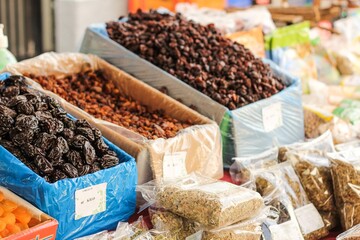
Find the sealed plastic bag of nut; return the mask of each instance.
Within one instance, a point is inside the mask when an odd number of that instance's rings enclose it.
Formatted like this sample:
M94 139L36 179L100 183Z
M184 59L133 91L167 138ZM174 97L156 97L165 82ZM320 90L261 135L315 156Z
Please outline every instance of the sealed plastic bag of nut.
M294 149L299 150L305 150L314 149L326 152L334 152L335 150L332 134L330 131L326 131L319 137L312 139L307 140L309 141L296 143L290 145L282 146L279 147L279 151L278 158L279 162L283 162L287 160L286 153L290 150Z
M156 202L165 209L170 211L183 217L199 223L208 229L212 229L229 225L256 215L260 211L264 205L263 200L259 194L253 191L230 183L212 179L195 173L170 181L152 181L137 187L137 191L142 192L143 198L152 204Z
M327 153L331 160L331 173L333 181L334 191L336 203L340 217L341 224L344 229L349 229L355 225L360 223L360 147L352 150L343 152Z
M251 174L252 170L262 168L266 168L274 165L278 163L278 148L274 148L266 151L260 154L253 156L249 157L233 158L234 162L231 166L229 171L232 179L232 182L239 185L243 184L251 180Z
M337 226L337 216L334 196L331 176L330 167L330 162L325 153L318 150L292 150L287 153L287 158L294 168L310 201L312 203L325 219L324 220L325 225L329 230Z
M336 237L336 240L356 240L360 239L360 224L359 224L342 233Z
M305 239L318 239L327 235L328 231L325 226L320 214L314 206L308 199L307 195L302 186L299 179L290 163L286 162L274 166L268 169L264 169L254 173L255 178L254 178L257 190L262 196L270 196L280 190L285 192L295 210L294 212L302 233Z
M333 117L334 116L330 113L326 112L322 109L315 106L309 105L304 105L303 109L304 111L304 119L305 137L308 138L315 138L321 135L319 127L324 124L331 121Z

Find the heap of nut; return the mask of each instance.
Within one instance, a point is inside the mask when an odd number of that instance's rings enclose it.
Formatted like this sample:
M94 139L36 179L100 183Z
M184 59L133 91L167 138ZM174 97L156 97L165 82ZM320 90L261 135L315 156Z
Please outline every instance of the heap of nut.
M225 38L216 29L213 24L203 26L192 21L188 21L179 14L174 15L166 14L161 14L155 11L145 13L139 10L138 12L129 14L127 21L113 22L108 22L106 27L109 37L126 48L178 78L209 97L232 110L271 96L285 88L284 83L272 73L271 69L242 45Z
M117 88L112 80L105 77L101 70L96 70L77 73L63 77L55 77L54 75L44 76L36 76L32 74L24 74L38 82L45 89L54 92L72 104L79 107L96 118L102 119L116 124L138 133L149 139L166 138L170 138L175 136L177 132L189 126L189 123L182 123L175 119L168 116L161 110L149 111L147 107L134 100L129 97L123 95Z
M18 76L11 76L4 81L0 83L0 144L13 154L32 170L44 178L47 182L54 182L66 178L73 178L114 166L120 163L116 153L109 149L108 145L104 142L100 130L91 127L87 121L83 120L73 121L54 99L26 86L24 77Z

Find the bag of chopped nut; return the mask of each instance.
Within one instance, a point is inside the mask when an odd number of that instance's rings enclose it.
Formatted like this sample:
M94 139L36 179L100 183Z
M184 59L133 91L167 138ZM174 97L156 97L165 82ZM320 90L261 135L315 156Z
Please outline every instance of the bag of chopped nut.
M342 233L336 237L336 240L356 240L360 239L360 224L359 224Z
M311 139L305 142L294 143L294 144L279 147L279 153L278 158L279 162L283 162L287 160L286 153L290 150L295 150L293 149L300 150L308 150L313 149L320 150L326 152L334 152L335 150L332 134L330 131L326 131L320 136L314 139Z
M294 168L309 199L320 213L323 218L325 225L329 230L337 226L337 216L332 182L330 168L330 162L325 153L318 150L292 150L287 153L287 158Z
M169 181L160 181L158 182L152 181L146 184L138 186L137 190L143 193L145 200L156 202L165 209L183 217L199 223L208 229L212 229L229 225L251 217L257 214L261 210L264 205L263 200L259 194L251 190L226 182L216 180L193 173L182 178ZM151 188L153 192L151 195Z
M262 168L266 168L278 164L278 148L274 148L266 151L257 155L249 157L233 158L234 162L231 166L229 171L233 182L239 185L243 184L251 180L251 174L252 170Z
M355 225L360 223L360 147L352 150L348 151L332 153L327 153L331 160L331 173L333 181L334 191L336 203L339 212L341 225L345 229L349 229Z
M290 163L286 162L274 166L268 169L263 169L254 173L255 178L254 179L257 191L263 196L271 196L279 191L284 191L286 196L288 197L294 209L295 215L305 240L306 239L318 239L327 235L328 235L328 231L325 226L323 221L318 211L308 199L307 195L302 186L299 179Z

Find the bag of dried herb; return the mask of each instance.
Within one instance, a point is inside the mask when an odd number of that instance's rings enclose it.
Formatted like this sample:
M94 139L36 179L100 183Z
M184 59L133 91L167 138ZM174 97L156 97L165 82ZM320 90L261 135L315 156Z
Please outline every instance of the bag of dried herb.
M327 153L331 160L331 173L333 182L336 205L338 209L340 217L341 224L344 229L349 229L355 225L360 223L360 148L349 151L332 153Z
M337 236L336 240L356 240L360 239L360 224L359 224L357 225L356 225L350 229L344 232Z
M195 173L192 173L181 178L170 181L153 181L137 187L138 191L142 192L144 199L153 203L156 202L165 209L170 211L183 217L199 223L208 229L212 229L229 225L256 215L264 207L263 200L259 194L251 190L229 183L205 177Z
M325 226L323 221L318 211L309 200L301 184L299 179L290 163L286 162L274 166L268 169L264 169L254 173L254 179L257 191L263 196L270 196L277 193L277 191L284 191L293 206L295 215L300 227L302 233L305 239L318 239L327 235L328 235L328 231Z
M237 158L233 158L234 162L231 166L229 171L231 176L232 182L239 185L243 184L247 182L251 179L251 174L252 170L257 169L269 167L278 164L278 148L274 148L266 151L260 154L254 156Z
M335 150L332 134L329 130L324 133L319 137L312 139L307 140L309 141L296 143L293 144L279 147L279 151L278 158L279 162L283 162L287 160L286 155L286 153L290 150L308 150L313 149L320 150L326 152L334 152Z
M287 158L294 168L311 203L313 203L322 216L326 226L329 229L335 228L338 223L332 182L330 168L330 162L325 153L318 150L292 150L287 153Z

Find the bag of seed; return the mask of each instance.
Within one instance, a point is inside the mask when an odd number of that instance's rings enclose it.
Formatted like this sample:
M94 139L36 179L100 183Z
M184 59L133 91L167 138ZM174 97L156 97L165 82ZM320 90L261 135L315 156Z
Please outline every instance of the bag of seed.
M342 233L336 237L336 240L356 240L360 239L360 224L359 224Z
M349 229L355 225L360 223L360 148L358 148L350 151L331 153L328 154L331 160L331 172L333 181L335 198L337 207L339 212L341 224L344 229Z
M325 226L320 214L313 204L309 201L306 193L303 188L299 179L290 163L286 162L274 166L268 169L260 170L254 174L255 178L254 179L257 191L263 196L270 196L280 191L284 191L286 195L289 199L294 209L294 212L302 233L305 239L318 239L327 235L328 231Z
M145 200L152 204L156 202L165 209L183 217L199 223L208 229L212 229L229 225L256 215L263 208L263 200L259 194L251 190L229 183L205 177L195 173L193 173L172 181L154 181L138 186L137 190L141 192Z
M292 150L287 153L287 158L294 168L311 203L313 203L316 208L325 219L323 219L325 224L328 229L334 228L337 224L337 219L336 208L330 169L330 162L323 151L316 150Z
M273 148L262 153L254 156L249 157L233 158L234 162L231 166L229 171L233 182L240 185L245 183L251 180L251 174L252 170L256 169L269 167L274 165L278 163L278 148Z

